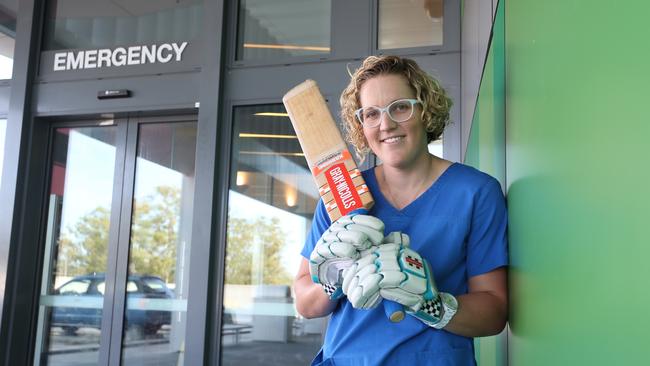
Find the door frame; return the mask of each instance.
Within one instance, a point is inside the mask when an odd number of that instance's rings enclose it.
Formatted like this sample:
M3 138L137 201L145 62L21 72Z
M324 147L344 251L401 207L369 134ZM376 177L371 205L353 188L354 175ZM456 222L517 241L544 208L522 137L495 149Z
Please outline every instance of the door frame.
M112 125L117 127L115 163L111 204L110 222L108 238L105 290L104 295L98 361L98 365L119 365L122 357L124 326L124 315L126 311L126 292L131 232L131 224L133 209L139 127L145 124L195 122L198 130L198 113L171 113L164 111L144 114L138 113L122 114L112 119ZM39 303L43 281L50 279L51 273L44 273L43 268L52 268L44 262L53 260L45 251L47 246L45 242L49 207L49 190L52 182L53 144L56 128L102 127L106 125L107 119L100 116L58 116L53 118L44 118L37 122L45 128L44 132L47 143L43 150L45 154L42 190L40 202L40 224L38 246L38 256L34 264L36 275L34 308L32 312L33 326L30 334L34 334L30 349L29 365L33 363L41 355L42 347L43 332L50 330L44 328L45 323L38 321L41 310ZM192 334L186 331L186 336Z

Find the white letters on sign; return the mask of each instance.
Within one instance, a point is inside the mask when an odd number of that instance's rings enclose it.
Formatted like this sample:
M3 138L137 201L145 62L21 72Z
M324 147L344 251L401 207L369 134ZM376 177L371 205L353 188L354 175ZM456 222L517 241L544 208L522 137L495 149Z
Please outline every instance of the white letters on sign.
M57 52L54 56L54 63L53 67L54 71L59 71L100 68L109 67L118 67L128 65L135 65L161 63L177 62L182 60L182 55L188 43L187 41L180 43L165 43L157 45L148 45L124 47L118 47L114 49L105 49L87 50L75 52Z

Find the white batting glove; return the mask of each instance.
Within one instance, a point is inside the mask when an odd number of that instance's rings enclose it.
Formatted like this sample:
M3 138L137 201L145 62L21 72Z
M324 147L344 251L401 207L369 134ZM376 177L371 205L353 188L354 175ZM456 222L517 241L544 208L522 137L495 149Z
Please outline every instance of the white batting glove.
M337 299L343 296L341 287L343 280L342 272L353 264L356 259L360 257L360 252L380 243L383 239L384 223L376 217L365 215L348 215L340 218L332 224L328 230L324 232L310 255L309 266L313 282L321 285L331 299Z
M381 297L404 305L407 312L432 327L439 323L443 314L443 309L439 294L428 262L419 254L406 246L401 243L383 244L376 250L377 260L376 258L377 274L382 277L378 284Z
M398 243L406 248L409 244L409 237L405 234L397 232L393 232L385 238L380 246L374 246L363 252L358 260L343 272L343 283L342 287L343 293L347 295L350 302L354 308L361 309L370 309L376 307L382 300L379 284L383 277L379 272L376 260L379 258L378 251L383 245Z

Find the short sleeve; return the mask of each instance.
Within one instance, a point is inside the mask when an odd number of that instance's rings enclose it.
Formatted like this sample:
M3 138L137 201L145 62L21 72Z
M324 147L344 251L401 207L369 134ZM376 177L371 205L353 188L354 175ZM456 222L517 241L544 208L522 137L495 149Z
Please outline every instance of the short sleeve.
M324 205L322 199L320 199L315 210L311 228L307 237L303 248L301 252L302 256L308 259L315 246L317 242L325 231L330 227L331 221L328 215Z
M499 182L491 177L487 183L483 184L475 198L470 230L467 243L467 269L468 277L484 274L500 267L508 265L507 220L507 212L504 198Z

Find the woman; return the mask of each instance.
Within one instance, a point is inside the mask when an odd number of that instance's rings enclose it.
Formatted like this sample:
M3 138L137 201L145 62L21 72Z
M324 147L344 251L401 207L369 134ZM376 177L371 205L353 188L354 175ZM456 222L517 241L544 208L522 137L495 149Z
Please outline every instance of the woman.
M316 210L311 232L302 252L304 257L294 283L298 311L307 318L332 314L324 344L313 364L360 365L424 364L445 365L475 365L472 337L499 334L507 320L507 253L506 230L507 217L504 200L499 183L493 178L470 167L442 159L430 154L427 148L429 142L439 139L449 120L451 101L437 81L428 75L412 60L391 56L366 58L341 95L342 115L349 141L362 156L372 151L382 164L362 173L376 203L367 216L346 216L331 225L321 201ZM408 314L402 322L393 323L388 320L381 304L386 298L404 304ZM382 240L375 239L392 232L400 232L407 235L388 235Z

